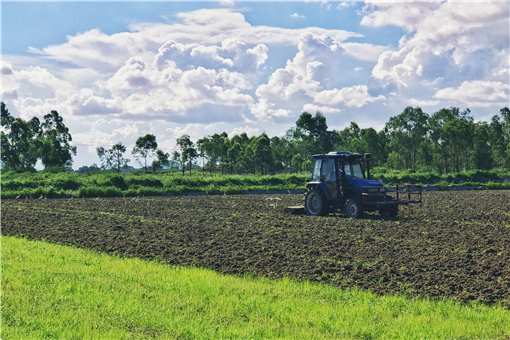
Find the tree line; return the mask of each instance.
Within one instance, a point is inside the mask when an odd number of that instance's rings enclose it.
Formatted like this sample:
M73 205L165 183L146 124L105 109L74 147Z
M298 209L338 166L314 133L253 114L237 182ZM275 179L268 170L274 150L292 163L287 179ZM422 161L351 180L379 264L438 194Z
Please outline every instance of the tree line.
M258 136L249 137L245 132L230 138L226 132L205 136L194 143L188 134L175 139L178 150L170 154L159 149L155 135L148 134L137 139L131 153L147 172L149 160L151 170L155 172L170 164L179 163L184 176L186 168L198 167L205 171L232 174L262 174L305 171L311 171L311 155L333 151L348 151L362 153L372 152L372 165L400 170L409 169L413 171L447 173L474 169L489 170L496 168L510 169L510 110L506 106L488 122L475 122L470 110L461 111L457 108L444 108L430 115L426 113L419 107L408 106L401 114L390 118L381 131L370 128L361 129L354 121L350 126L340 131L328 129L325 116L318 112L314 115L303 111L293 127L287 130L283 137L269 137L265 132ZM1 157L4 170L32 171L39 158L45 167L71 167L72 155L76 155L76 148L69 144L72 140L71 134L56 111L46 114L42 123L35 117L28 121L12 117L2 102L2 142ZM129 160L123 156L128 150L121 142L108 149L99 146L96 151L101 163L101 169L120 172L128 166Z

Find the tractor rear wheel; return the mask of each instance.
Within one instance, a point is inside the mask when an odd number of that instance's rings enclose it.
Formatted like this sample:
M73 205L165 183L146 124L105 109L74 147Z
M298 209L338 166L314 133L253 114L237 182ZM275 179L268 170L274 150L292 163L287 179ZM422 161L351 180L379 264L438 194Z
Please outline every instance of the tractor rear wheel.
M344 210L346 215L346 217L350 218L354 218L354 219L363 217L363 212L362 207L359 201L354 199L349 199L345 204Z
M307 190L305 194L304 204L305 206L305 210L308 215L317 216L323 216L328 214L329 210L329 205L327 199L324 194L320 188L312 188Z

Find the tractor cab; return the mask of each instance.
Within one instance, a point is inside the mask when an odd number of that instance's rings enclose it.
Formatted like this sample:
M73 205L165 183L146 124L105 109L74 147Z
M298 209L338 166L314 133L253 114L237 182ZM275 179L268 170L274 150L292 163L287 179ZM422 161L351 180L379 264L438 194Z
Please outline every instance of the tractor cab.
M358 153L346 152L332 152L322 155L314 155L314 165L312 174L312 178L308 183L307 187L314 186L319 186L323 191L327 199L336 201L345 199L350 193L356 195L356 193L361 193L363 187L374 186L383 188L383 184L366 178L369 177L368 165L370 158L370 154L365 155L367 165L364 164L362 155ZM365 175L364 167L367 170Z

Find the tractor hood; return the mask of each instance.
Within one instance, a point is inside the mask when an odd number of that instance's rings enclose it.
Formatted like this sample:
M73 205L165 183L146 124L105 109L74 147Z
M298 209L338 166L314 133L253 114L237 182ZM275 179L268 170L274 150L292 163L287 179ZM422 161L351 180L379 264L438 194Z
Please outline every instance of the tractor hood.
M366 179L352 178L348 178L347 180L347 184L350 185L356 186L357 187L374 186L382 186L384 185L379 182L374 180Z

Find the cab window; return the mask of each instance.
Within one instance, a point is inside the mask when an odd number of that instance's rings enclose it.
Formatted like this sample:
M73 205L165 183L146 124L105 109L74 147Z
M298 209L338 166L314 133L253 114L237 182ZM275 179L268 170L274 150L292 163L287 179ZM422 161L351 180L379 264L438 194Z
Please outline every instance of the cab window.
M315 159L315 161L312 176L312 181L320 181L320 175L321 171L322 159Z
M322 173L324 177L324 181L328 181L332 182L336 181L335 160L333 159L325 159L323 160L322 169Z

